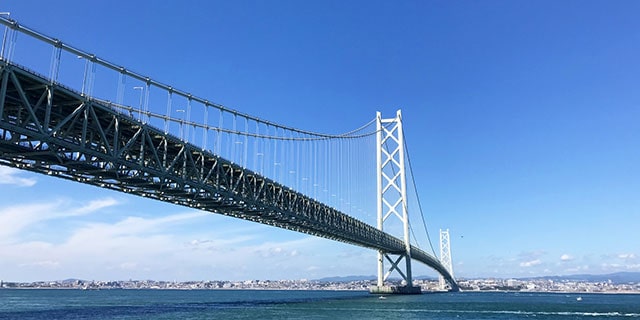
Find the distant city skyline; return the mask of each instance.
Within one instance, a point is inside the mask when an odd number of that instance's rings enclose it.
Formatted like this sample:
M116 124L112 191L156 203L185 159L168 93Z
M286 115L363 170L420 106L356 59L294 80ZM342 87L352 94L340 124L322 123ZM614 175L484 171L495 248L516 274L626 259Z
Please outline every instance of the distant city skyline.
M373 117L377 110L389 115L403 109L407 142L429 231L436 246L438 229L450 229L454 274L461 277L511 277L640 271L640 219L640 92L636 75L640 74L639 2L629 1L446 2L438 1L386 1L226 2L85 1L71 0L55 2L24 0L3 3L0 9L21 23L161 81L257 117L308 130L334 133L352 130ZM332 276L375 274L376 252L354 246L5 167L0 168L0 280L29 281L75 278L102 280L142 279L177 280L313 279ZM436 275L429 268L414 263L414 275Z
M260 290L349 290L365 291L376 282L373 276L368 278L330 280L326 279L314 280L307 279L295 280L263 280L225 281L213 280L180 282L172 281L140 280L101 281L74 279L67 279L60 281L43 281L27 283L4 283L0 281L0 289L24 288L29 289L77 289L88 290L117 289L194 290L212 290L227 289ZM485 291L494 292L499 291L550 292L617 293L640 293L640 282L634 281L616 281L602 277L596 280L563 278L505 279L496 278L482 279L460 279L461 289L466 292L475 291ZM415 279L414 285L420 286L423 292L442 291L438 279ZM638 279L639 272L631 275L626 279ZM614 278L619 275L611 274ZM399 279L392 282L398 283Z

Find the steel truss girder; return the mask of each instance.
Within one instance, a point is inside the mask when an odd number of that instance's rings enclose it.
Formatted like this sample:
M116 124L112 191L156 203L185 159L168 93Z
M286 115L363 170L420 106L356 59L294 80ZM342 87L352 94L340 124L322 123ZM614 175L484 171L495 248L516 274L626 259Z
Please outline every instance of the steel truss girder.
M78 92L48 80L34 72L0 59L0 164L149 198L261 223L395 254L406 253L403 241L341 212L238 165L140 122ZM455 285L438 261L422 250L411 247L411 257L432 267Z
M101 187L221 214L388 252L404 252L404 246L402 241L369 225L262 176L154 128L143 124L79 93L55 83L51 83L41 76L15 65L0 60L0 163L15 167Z

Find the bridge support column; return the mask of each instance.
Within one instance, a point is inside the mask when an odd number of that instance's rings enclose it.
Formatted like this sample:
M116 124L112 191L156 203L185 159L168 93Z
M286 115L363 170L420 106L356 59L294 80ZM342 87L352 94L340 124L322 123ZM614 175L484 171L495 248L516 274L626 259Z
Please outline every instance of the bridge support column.
M450 243L449 230L444 230L440 229L440 260L445 269L446 269L449 273L453 278L453 272L451 252ZM447 290L448 283L441 274L439 280L441 290Z
M385 285L381 286L370 286L369 290L371 294L421 294L421 288L416 286L394 286Z
M411 249L409 227L409 219L407 209L404 144L401 111L398 110L395 118L387 119L382 119L380 111L377 115L377 151L376 155L377 163L377 228L382 231L388 218L395 217L401 221L403 225L405 251L392 253L380 251L377 258L378 270L377 285L370 288L370 292L374 294L413 294L420 293L420 287L413 287L411 264ZM400 286L393 286L385 285L385 281L395 271L401 276L402 282ZM385 259L392 265L385 274ZM400 266L404 259L404 272Z

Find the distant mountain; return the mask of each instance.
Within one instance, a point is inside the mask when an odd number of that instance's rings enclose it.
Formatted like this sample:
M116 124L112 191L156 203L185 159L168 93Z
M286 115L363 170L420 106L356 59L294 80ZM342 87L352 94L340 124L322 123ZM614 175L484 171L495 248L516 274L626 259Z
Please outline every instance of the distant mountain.
M85 282L85 280L70 278L68 279L67 279L62 280L58 281L64 284L73 283L80 281L78 282Z
M360 281L364 281L369 280L373 281L377 279L377 277L373 275L369 276L359 276L354 275L350 276L346 276L342 277L338 276L334 277L327 277L319 279L313 281L326 282L341 282ZM437 277L429 276L418 276L413 278L416 280L437 280ZM401 279L392 277L392 278L387 279L393 281L398 281Z
M372 275L370 276L357 276L353 275L355 276L345 276L327 277L319 279L314 280L316 281L323 282L341 282L360 281L370 280L374 280L378 277Z
M633 282L634 283L640 283L640 272L616 272L618 273L602 274L597 275L589 274L561 275L551 276L528 277L524 278L516 278L524 281L533 280L571 281L598 282L605 282L610 281L615 284L621 284ZM375 280L377 277L372 275L368 276L361 276L353 275L351 276L345 276L327 277L314 280L314 281L325 282L345 282L356 281ZM419 276L413 278L417 280L437 280L437 277L429 276ZM388 280L400 280L395 278L394 278Z
M617 284L633 282L636 283L640 283L640 272L616 272L618 273L602 274L599 275L587 274L563 275L559 276L547 276L524 278L517 278L520 280L538 280L540 279L558 281L574 281L597 282L605 282L610 281L613 283Z

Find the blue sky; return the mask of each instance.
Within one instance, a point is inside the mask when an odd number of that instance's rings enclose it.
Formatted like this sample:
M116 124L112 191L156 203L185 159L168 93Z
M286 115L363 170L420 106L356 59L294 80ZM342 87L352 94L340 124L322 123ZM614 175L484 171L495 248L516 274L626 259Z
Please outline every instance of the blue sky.
M455 275L465 277L487 276L510 277L535 275L640 271L640 75L640 3L633 1L147 1L66 1L4 0L0 7L21 23L155 79L241 111L293 127L332 133L346 132L373 118L377 110L391 117L399 107L403 110L405 131L423 209L434 241L439 227L451 229ZM0 167L0 278L6 281L76 278L95 279L292 279L375 273L375 252L335 242L33 174ZM414 274L434 274L426 268L418 267Z

